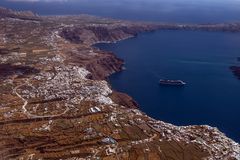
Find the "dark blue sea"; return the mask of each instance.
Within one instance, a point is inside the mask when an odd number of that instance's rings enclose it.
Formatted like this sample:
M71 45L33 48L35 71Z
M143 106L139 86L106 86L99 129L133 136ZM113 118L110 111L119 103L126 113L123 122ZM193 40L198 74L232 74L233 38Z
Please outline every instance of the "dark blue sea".
M202 124L206 124L217 127L222 131L235 140L240 141L240 81L232 73L229 68L232 65L240 65L237 61L237 57L240 56L240 34L232 33L189 31L158 31L156 32L142 34L135 38L119 42L115 44L98 44L97 46L104 50L112 51L125 61L126 70L116 74L110 77L110 81L114 89L123 92L127 93L133 97L140 105L141 110L155 118L178 125ZM185 87L168 87L159 85L159 79L181 79L188 83Z
M127 93L135 99L139 104L142 111L157 119L172 123L178 125L205 124L217 127L222 131L235 140L240 142L240 81L231 72L229 68L232 65L240 65L236 58L240 56L240 33L232 33L189 31L157 31L155 32L141 34L137 37L113 44L97 44L102 49L112 51L125 61L127 70L121 72L111 76L109 80L115 90L121 91ZM0 5L14 9L21 10L31 10L41 15L55 15L78 14L82 13L115 18L134 20L195 23L233 22L240 21L240 1L236 0L117 0L90 0L70 0L58 2L48 2L51 0L47 0L36 2L9 2L2 0ZM160 78L169 79L181 79L187 82L186 86L181 88L160 86L158 82Z

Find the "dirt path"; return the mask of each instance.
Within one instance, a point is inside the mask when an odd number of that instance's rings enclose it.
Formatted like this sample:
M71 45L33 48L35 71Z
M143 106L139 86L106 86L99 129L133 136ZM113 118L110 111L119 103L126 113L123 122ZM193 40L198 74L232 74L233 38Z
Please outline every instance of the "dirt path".
M29 113L29 112L26 108L27 104L28 106L28 101L20 95L17 91L17 89L18 89L23 86L30 86L34 88L29 82L29 78L25 83L17 86L13 89L13 91L24 103L22 107L21 107L25 115L29 116L27 117L38 118L48 118L55 117L63 115L67 112L69 111L69 107L68 106L64 106L66 107L65 111L59 114L52 115L40 116Z

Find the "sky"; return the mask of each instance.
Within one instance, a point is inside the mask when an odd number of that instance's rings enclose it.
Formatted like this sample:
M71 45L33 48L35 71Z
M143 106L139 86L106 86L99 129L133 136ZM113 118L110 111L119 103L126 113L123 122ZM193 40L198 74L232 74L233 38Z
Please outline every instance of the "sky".
M66 2L70 0L5 0L11 2L11 1L14 2L58 2L56 1L61 2Z
M4 0L2 1L17 2L62 2L77 1L81 1L79 0ZM183 1L196 2L198 3L199 2L203 3L208 2L214 2L212 1L223 3L221 2L225 2L224 1L228 3L231 2L235 3L236 2L240 2L240 0L176 0L179 1ZM162 0L134 0L137 1L151 1L155 2L160 1ZM114 0L116 1L118 1L118 0ZM113 1L115 1L113 0L111 0Z

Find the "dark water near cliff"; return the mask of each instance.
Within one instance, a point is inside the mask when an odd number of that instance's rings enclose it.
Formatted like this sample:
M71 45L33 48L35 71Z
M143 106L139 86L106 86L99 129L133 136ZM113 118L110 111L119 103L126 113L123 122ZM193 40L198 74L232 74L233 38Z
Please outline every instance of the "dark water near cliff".
M146 33L134 38L113 44L97 44L102 49L112 51L125 60L127 70L116 74L110 77L110 81L114 89L127 93L135 98L140 105L143 111L155 118L178 125L201 124L206 124L217 127L222 131L235 140L240 141L240 81L233 75L229 69L230 66L238 63L236 59L240 54L240 34L232 33L219 33L184 31L159 31L152 33ZM160 78L175 79L182 79L188 83L185 87L181 88L159 86L158 82Z

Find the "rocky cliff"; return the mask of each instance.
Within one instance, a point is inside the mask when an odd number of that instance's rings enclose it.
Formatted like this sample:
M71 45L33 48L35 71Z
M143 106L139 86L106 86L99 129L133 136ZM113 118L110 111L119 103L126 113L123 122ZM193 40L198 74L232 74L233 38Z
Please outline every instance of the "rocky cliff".
M62 37L71 42L76 43L94 44L97 43L105 43L114 42L137 36L139 33L143 32L152 31L159 27L156 25L154 25L141 24L137 25L123 24L118 26L114 25L115 26L110 25L104 26L106 25L98 25L79 27L64 28L60 34Z

